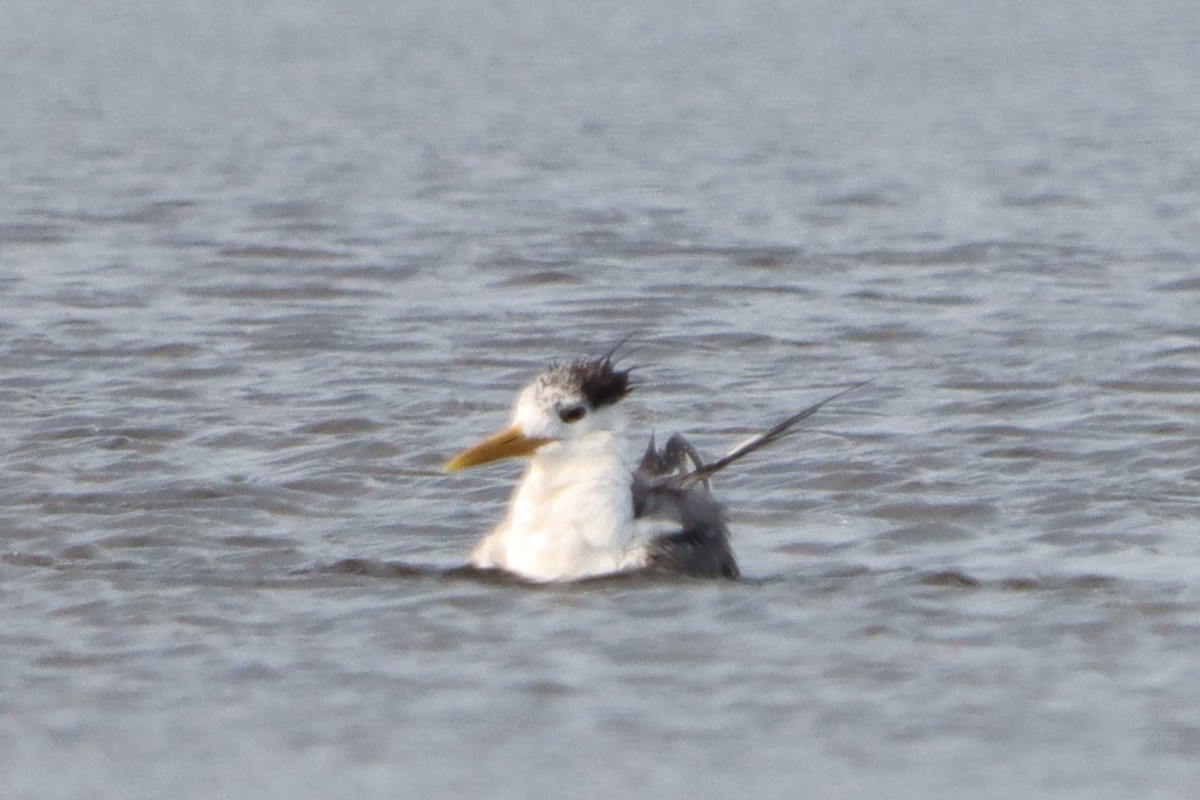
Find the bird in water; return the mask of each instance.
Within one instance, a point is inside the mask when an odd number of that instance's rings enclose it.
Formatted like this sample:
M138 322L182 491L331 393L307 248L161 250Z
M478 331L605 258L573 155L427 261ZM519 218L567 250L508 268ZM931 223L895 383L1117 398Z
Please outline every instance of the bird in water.
M814 404L743 443L721 459L705 464L684 437L675 433L660 450L652 438L637 467L630 470L626 437L627 417L622 402L633 388L628 369L619 369L610 355L550 366L519 393L508 428L453 457L444 467L448 473L513 457L529 457L529 464L512 496L503 520L476 545L468 559L469 568L504 571L535 582L567 581L641 570L669 572L697 577L736 579L739 575L723 510L710 491L711 476L748 454L794 431L794 426L852 387Z

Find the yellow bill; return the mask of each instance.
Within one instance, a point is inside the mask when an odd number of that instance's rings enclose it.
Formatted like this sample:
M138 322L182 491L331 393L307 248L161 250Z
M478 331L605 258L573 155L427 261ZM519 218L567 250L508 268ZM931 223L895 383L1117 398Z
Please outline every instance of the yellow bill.
M530 455L540 447L553 441L549 438L537 438L527 437L515 426L494 435L458 454L444 465L445 472L454 472L503 459Z

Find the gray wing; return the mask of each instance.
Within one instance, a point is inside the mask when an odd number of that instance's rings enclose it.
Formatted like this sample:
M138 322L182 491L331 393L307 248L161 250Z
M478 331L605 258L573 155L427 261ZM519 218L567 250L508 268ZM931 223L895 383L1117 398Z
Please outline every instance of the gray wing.
M673 435L662 450L656 450L653 437L633 478L634 519L665 520L678 525L678 530L655 538L650 545L650 568L702 577L738 578L739 571L729 544L729 533L721 507L711 495L709 481L714 474L746 456L795 432L798 425L830 402L870 382L864 380L811 405L745 442L723 457L705 465L693 448L680 434Z
M678 526L678 530L656 537L649 546L649 568L697 577L737 579L740 573L729 543L729 533L721 507L710 493L707 479L685 482L685 478L695 475L704 465L697 453L684 437L676 433L661 450L656 450L653 437L633 477L634 518L664 520Z

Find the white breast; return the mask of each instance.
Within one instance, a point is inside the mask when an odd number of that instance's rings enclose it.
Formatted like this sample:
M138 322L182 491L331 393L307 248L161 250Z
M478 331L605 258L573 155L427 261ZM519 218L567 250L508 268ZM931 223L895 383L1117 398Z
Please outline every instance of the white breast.
M634 526L630 474L624 459L624 447L611 432L598 432L578 440L543 448L534 456L511 501L506 518L473 552L470 560L474 566L504 569L533 580L558 581L611 573L643 565L642 548Z

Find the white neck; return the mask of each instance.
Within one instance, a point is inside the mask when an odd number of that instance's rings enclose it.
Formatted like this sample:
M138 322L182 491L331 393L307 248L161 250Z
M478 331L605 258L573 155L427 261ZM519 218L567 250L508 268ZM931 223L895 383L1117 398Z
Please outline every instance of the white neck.
M635 558L631 479L622 436L609 431L598 431L576 439L545 446L535 454L510 503L506 519L477 546L470 562L481 567L498 567L534 580L566 580L614 572L632 566L630 559Z

